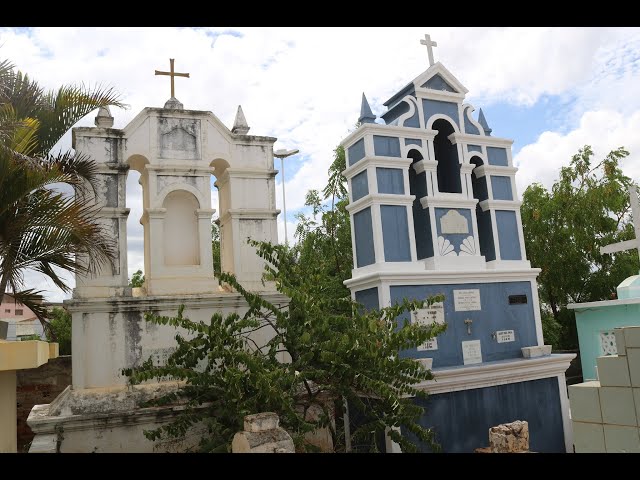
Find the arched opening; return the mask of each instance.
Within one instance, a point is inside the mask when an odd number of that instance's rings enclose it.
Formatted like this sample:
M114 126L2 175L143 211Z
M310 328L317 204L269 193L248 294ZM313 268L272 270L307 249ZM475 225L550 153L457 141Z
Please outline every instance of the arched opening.
M414 235L416 246L417 259L421 259L433 256L433 249L431 237L431 229L428 209L424 209L421 204L420 199L427 196L426 173L417 174L413 166L418 162L423 160L423 156L417 149L413 149L408 152L407 156L413 160L409 168L409 176L410 194L415 196L412 207L412 211L414 224Z
M484 164L482 160L478 155L471 158L470 163L475 166L471 175L473 195L479 201L476 205L476 213L478 229L478 235L481 255L485 256L486 261L490 261L495 259L495 251L491 221L491 216L489 211L483 211L480 205L480 202L488 199L487 180L487 176L478 177L476 169Z
M211 184L211 208L216 210L212 217L211 235L212 237L212 255L214 274L218 274L222 271L232 271L231 269L233 260L232 255L232 251L229 247L223 251L223 239L226 231L227 237L231 238L231 223L230 219L222 226L221 219L227 212L229 208L230 196L230 189L227 181L223 178L230 165L226 160L219 158L212 161L210 165L212 169Z
M135 272L139 270L144 274L145 270L144 259L144 238L145 234L141 220L143 213L143 190L141 182L141 175L138 171L130 169L127 175L126 186L126 207L130 209L129 215L127 219L127 253L128 279L132 279Z
M147 241L148 229L143 228L142 219L144 210L144 206L147 202L143 182L142 173L146 165L150 163L148 159L141 155L135 154L128 158L127 162L130 167L127 175L126 186L126 207L130 209L127 221L127 264L128 268L127 277L130 281L134 278L134 274L139 270L143 277L148 270L145 264L144 246ZM136 275L136 279L141 279L141 275ZM140 282L136 282L137 287Z
M199 265L199 240L198 219L196 210L200 208L197 198L190 192L183 190L174 190L167 195L162 203L166 211L164 222L164 251L165 265L172 266Z
M438 119L432 124L432 129L439 131L434 140L434 148L435 158L438 162L437 168L438 192L457 193L462 193L460 173L460 166L457 146L451 143L448 137L455 131L452 125L447 121L443 119Z

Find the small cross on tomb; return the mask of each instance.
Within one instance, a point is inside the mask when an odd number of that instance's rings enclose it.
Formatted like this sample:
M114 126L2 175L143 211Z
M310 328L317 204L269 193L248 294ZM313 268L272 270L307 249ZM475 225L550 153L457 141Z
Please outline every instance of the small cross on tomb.
M170 76L171 80L171 98L175 98L175 94L174 79L176 76L185 77L189 78L190 73L180 73L174 72L174 59L170 59L170 72L167 72L155 70L155 75L165 75Z

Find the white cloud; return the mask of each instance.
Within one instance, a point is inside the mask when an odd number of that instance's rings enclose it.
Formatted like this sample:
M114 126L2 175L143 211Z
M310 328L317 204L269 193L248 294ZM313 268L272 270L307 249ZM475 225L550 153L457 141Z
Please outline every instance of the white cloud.
M536 142L522 148L514 159L514 163L519 169L516 179L517 188L520 197L529 184L537 182L548 188L558 179L560 168L569 164L573 155L585 145L591 145L596 161L604 158L610 151L622 146L631 154L620 163L624 173L636 182L640 181L640 138L637 134L640 129L640 109L628 116L612 110L603 110L587 112L583 115L577 128L564 135L555 132L547 131L540 135Z
M279 137L276 148L299 148L300 155L287 159L287 210L290 215L302 207L307 190L324 186L335 146L352 129L359 114L360 94L365 91L376 114L384 112L383 102L427 67L427 52L418 42L426 31L439 43L434 55L469 89L469 100L480 106L489 102L502 101L529 106L546 94L578 98L571 110L576 127L565 128L570 134L544 133L536 144L524 147L516 159L521 163L518 184L549 174L544 173L552 158L568 160L582 138L572 131L586 131L582 121L610 121L617 112L632 113L640 109L637 54L640 37L639 28L282 28L195 29L187 28L32 28L29 34L12 29L0 29L0 57L9 59L49 89L70 82L100 83L115 86L131 109L113 111L116 129L124 127L144 106L162 106L170 94L167 77L154 77L154 70L168 70L168 57L175 58L176 71L190 73L190 79L176 78L176 94L186 108L212 111L230 128L238 105L242 105L253 134ZM130 239L129 274L142 266L140 214L141 201L139 191L129 197L130 217L128 224ZM79 125L92 125L93 115L87 116ZM277 183L277 202L280 209L281 183ZM61 143L66 149L70 144L70 134ZM585 133L585 143L596 143ZM620 119L627 127L632 119ZM293 239L293 226L288 235Z

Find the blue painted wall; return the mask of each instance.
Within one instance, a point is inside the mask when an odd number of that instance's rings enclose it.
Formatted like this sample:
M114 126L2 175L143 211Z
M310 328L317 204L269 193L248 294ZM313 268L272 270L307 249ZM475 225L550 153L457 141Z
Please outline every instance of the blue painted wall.
M529 426L531 451L544 453L565 452L564 435L558 382L556 376L531 381L432 395L425 399L416 399L417 403L426 409L420 420L422 426L434 428L437 440L445 453L472 453L476 448L488 446L488 432L490 427L519 420L527 421ZM426 444L422 450L428 450Z
M502 176L496 176L492 175L491 178L492 189L493 195L493 199L500 200L513 200L512 188L511 181L510 177Z
M522 260L516 215L514 211L510 211L496 210L495 214L496 218L496 225L499 237L500 251L501 260Z
M365 154L365 150L364 139L361 139L355 143L350 147L348 149L348 154L349 166L353 165L363 158L364 158Z
M533 305L530 282L515 282L451 284L411 286L395 285L390 287L391 303L401 302L403 298L414 299L425 299L430 295L445 294L444 307L447 330L437 337L438 350L428 351L418 351L414 349L401 352L401 356L417 358L433 358L433 368L463 365L463 360L461 342L480 339L483 362L502 360L512 358L522 358L521 347L537 345ZM453 289L480 289L481 311L454 311ZM491 336L496 330L515 330L515 342L499 343ZM528 300L528 304L509 305L508 295L526 294ZM472 320L471 335L467 334L467 327L463 321L468 318ZM397 318L400 324L410 318L407 312Z
M475 237L475 234L473 230L473 225L471 219L471 210L466 209L435 208L437 236L441 236L448 240L454 247L456 252L460 252L460 246L464 240L469 236ZM463 234L442 234L441 230L440 219L450 210L455 210L467 220L468 229L469 233Z
M385 106L391 109L399 102L401 102L404 97L408 95L415 96L415 88L413 82L410 82L404 87L383 104Z
M374 154L377 156L400 157L401 156L399 139L396 137L373 135L374 149Z
M469 120L469 116L472 115L470 111L471 107L467 107L464 111L463 114L465 130L465 133L469 134L480 135L480 132L478 128Z
M353 177L351 180L352 197L354 202L361 198L369 193L368 188L368 182L367 171L366 170Z
M423 104L424 120L426 126L428 121L434 114L443 114L449 116L460 128L460 121L458 113L458 107L456 103L427 99L422 99Z
M441 91L456 92L456 90L449 84L438 74L436 74L428 80L420 87L425 88Z
M379 309L379 303L378 288L373 286L373 288L362 290L355 292L355 301L361 304L367 310Z
M404 195L404 179L402 169L377 167L376 171L378 190L379 193L390 194L397 194Z
M477 145L473 145L469 144L471 145L467 145L467 151L470 152L474 151L481 152L482 152L482 150L481 146Z
M422 197L427 196L426 179L426 173L417 174L411 166L409 172L410 194L415 196L412 207L412 211L414 224L414 231L416 247L417 259L428 258L434 256L429 210L422 207L420 200Z
M422 146L423 144L421 139L417 139L405 138L405 146L413 144L417 145Z
M380 205L382 225L385 259L386 262L390 262L411 261L407 214L407 209L405 206L391 205Z
M373 239L371 208L367 207L361 211L354 214L353 216L356 252L357 267L361 267L375 263L375 253Z
M614 328L628 326L636 326L640 324L640 304L630 304L628 305L615 305L603 307L592 307L582 310L576 310L576 322L580 351L582 370L584 381L595 380L595 375L596 357L603 355L600 342L600 332L612 332Z
M419 113L417 106L416 106L414 110L414 114L409 118L405 120L402 126L406 127L419 128L420 128L420 124Z
M403 115L409 111L410 107L408 103L404 101L401 101L391 108L381 116L387 125L395 125L397 124L396 120L402 115Z
M508 162L506 149L502 148L492 147L487 147L487 157L489 165L504 166L508 166Z
M479 204L476 209L476 210L479 240L481 255L485 256L485 260L488 262L496 259L495 249L495 245L492 228L490 211L483 212Z

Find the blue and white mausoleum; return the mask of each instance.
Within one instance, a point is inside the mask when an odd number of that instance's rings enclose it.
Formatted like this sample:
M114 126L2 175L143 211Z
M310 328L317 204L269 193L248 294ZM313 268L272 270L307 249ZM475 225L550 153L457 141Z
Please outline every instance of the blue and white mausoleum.
M340 143L345 147L347 164L344 174L348 180L354 263L352 278L345 282L355 299L369 309L388 306L405 298L422 300L431 295L444 294L444 303L418 313L410 320L447 322L447 330L432 341L402 355L431 360L435 380L420 386L430 393L421 423L436 430L436 437L445 452L470 452L487 445L489 427L519 419L529 421L531 451L544 452L573 451L565 373L573 356L550 354L550 347L544 347L536 279L541 269L532 268L526 256L511 148L512 140L493 136L481 109L476 120L473 107L464 102L467 90L442 63L433 61L432 43L428 36L421 42L428 47L430 66L384 103L388 110L377 119L363 94L359 127ZM388 440L387 452L399 449L397 445Z

